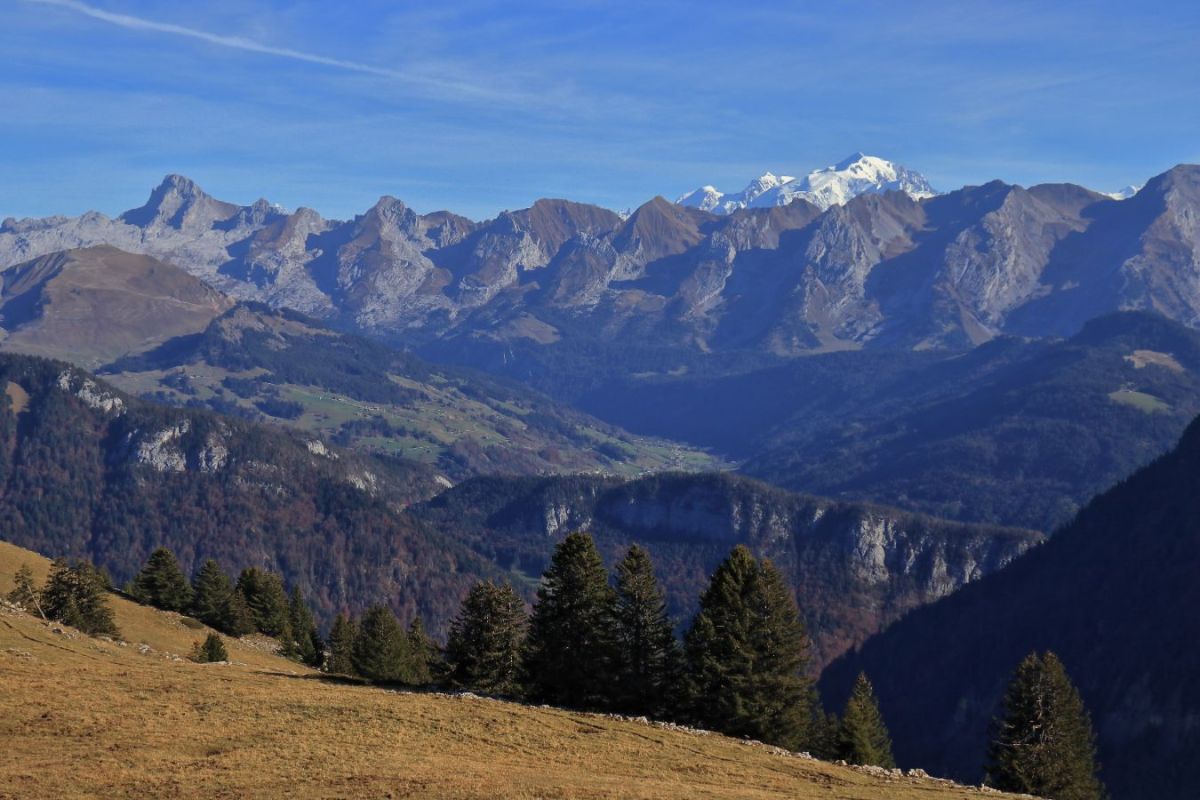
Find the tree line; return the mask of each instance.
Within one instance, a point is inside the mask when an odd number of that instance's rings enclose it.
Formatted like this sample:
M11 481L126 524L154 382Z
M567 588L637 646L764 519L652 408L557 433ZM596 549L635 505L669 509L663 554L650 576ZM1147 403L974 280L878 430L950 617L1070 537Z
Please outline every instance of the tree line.
M245 568L234 582L210 559L188 581L170 550L157 549L125 590L135 599L158 608L188 614L232 637L258 632L279 639L281 654L330 673L416 687L438 687L582 710L636 715L698 726L854 764L895 767L891 741L870 681L860 674L841 715L825 714L808 673L809 640L791 589L777 568L739 544L715 570L681 642L647 551L634 544L609 574L591 536L574 532L559 543L541 580L531 612L511 585L483 581L469 589L442 648L428 636L418 616L406 628L385 605L370 607L358 619L340 613L323 641L298 587L286 593L281 576L255 568ZM988 752L987 781L997 788L1061 800L1100 800L1105 794L1098 777L1092 723L1061 662L1051 653L1031 655L1016 669ZM38 592L26 567L19 573L10 600L93 634L118 635L104 596L106 577L86 563L54 562L46 587ZM215 634L196 646L196 660L226 660L225 646Z

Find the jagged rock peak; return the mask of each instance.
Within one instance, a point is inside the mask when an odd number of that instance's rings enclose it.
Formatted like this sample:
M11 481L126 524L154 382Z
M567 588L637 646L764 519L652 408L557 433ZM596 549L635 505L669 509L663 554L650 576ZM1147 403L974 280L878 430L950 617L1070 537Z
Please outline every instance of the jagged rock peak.
M179 174L169 174L151 193L147 203L139 208L128 211L121 215L120 220L129 224L144 227L155 225L163 225L178 229L207 227L218 221L228 220L240 210L238 206L218 200L209 195L191 179Z

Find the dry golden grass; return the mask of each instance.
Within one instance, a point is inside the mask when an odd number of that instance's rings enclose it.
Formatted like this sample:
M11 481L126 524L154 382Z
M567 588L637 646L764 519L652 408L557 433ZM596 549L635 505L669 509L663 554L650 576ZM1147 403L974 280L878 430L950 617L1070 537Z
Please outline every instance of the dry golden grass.
M182 652L197 636L171 616L117 600L117 621L130 641L144 640L156 653L52 629L34 616L0 609L0 798L154 797L531 798L854 798L864 800L945 800L980 796L978 791L925 780L871 776L850 769L777 753L723 737L668 730L635 722L474 698L391 692L371 687L331 682L266 653L233 645L230 656L243 665L203 665L163 658L161 652ZM23 560L44 574L45 561L0 543L0 591L9 591L12 574Z

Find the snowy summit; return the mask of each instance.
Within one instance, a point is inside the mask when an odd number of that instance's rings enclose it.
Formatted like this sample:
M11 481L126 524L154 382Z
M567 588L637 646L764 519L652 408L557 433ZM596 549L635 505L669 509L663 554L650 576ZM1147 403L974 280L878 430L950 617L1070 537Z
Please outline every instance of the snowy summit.
M937 192L921 174L881 158L856 153L837 164L813 171L804 177L777 176L769 172L754 180L740 192L725 194L709 184L680 197L676 203L724 215L741 208L786 205L797 199L803 199L823 209L843 204L859 194L902 191L917 199L934 196Z

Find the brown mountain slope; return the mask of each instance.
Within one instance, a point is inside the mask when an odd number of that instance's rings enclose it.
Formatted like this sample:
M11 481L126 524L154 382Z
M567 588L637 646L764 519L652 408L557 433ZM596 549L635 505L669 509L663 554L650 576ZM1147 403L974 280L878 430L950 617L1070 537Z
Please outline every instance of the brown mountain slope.
M869 774L714 735L702 735L635 722L475 698L389 691L320 680L299 666L230 641L232 665L202 665L163 657L165 651L181 649L176 630L201 635L179 623L179 617L115 599L116 619L130 645L87 638L65 628L56 632L36 618L0 605L0 798L286 797L769 798L883 800L947 800L974 797L979 791L922 778ZM0 542L0 593L8 593L15 570L25 561L44 572L45 560Z
M199 332L234 303L185 271L148 256L130 254L105 245L52 254L20 264L5 272L0 298L0 323L6 335L1 346L6 350L62 358L93 367L123 355L147 351L170 338Z

